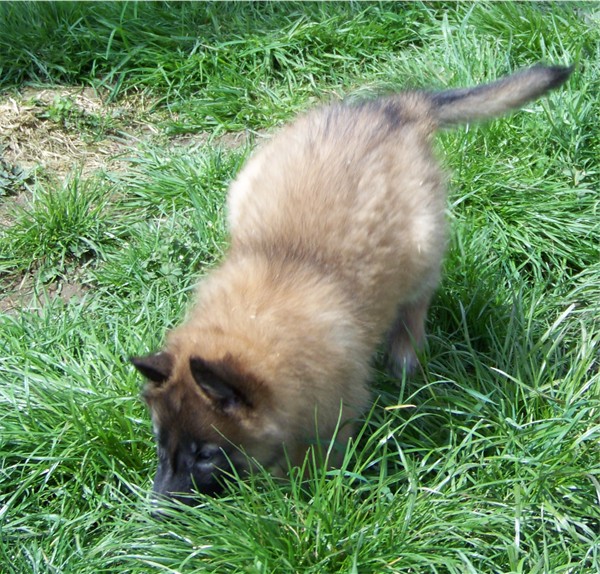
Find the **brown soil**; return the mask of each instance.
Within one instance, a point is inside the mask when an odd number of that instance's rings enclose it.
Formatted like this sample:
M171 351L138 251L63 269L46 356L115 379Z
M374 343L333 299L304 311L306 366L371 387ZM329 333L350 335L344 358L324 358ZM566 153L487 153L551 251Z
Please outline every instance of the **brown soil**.
M0 313L13 313L25 308L32 310L38 309L42 307L48 302L58 298L62 299L65 303L73 299L81 299L87 291L86 287L78 283L66 281L56 282L42 286L35 286L30 275L24 275L19 281L15 281L10 285L6 285L4 295L0 296Z

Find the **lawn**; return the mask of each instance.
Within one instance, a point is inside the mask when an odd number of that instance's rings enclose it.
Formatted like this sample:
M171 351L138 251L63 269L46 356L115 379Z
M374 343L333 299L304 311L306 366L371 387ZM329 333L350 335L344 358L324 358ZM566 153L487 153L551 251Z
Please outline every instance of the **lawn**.
M0 10L0 571L8 573L455 573L600 573L600 9L596 3L140 3L2 2ZM227 244L224 203L227 186L255 146L294 115L323 101L362 97L417 86L439 88L485 82L539 61L578 67L566 86L509 117L440 134L435 144L449 172L451 237L443 279L428 319L429 341L420 372L399 382L385 374L382 356L374 357L374 405L339 469L327 472L307 459L308 481L294 468L289 481L276 481L263 472L230 486L222 498L198 497L197 506L170 510L162 521L150 515L149 492L156 463L150 419L140 398L141 381L126 358L158 349L167 330L185 317L196 281L221 259Z

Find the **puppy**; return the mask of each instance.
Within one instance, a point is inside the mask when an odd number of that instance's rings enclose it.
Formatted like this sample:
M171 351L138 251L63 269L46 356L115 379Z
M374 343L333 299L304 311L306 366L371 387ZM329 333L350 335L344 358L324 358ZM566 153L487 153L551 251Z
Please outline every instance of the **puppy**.
M163 351L131 360L148 382L143 394L151 412L158 445L158 469L154 483L155 493L191 503L193 491L215 494L221 489L223 473L234 469L243 474L257 462L281 476L289 464L300 465L312 444L329 442L333 436L343 445L352 434L352 422L369 405L369 362L380 341L386 336L391 367L397 373L414 368L425 337L424 323L429 303L440 277L440 267L446 244L446 194L442 173L431 151L431 139L438 128L458 123L487 119L512 110L564 83L570 74L571 68L535 66L493 83L477 87L438 92L412 91L352 105L335 103L305 114L281 131L253 155L229 189L228 206L231 242L226 258L198 287L197 300L185 323L170 333Z

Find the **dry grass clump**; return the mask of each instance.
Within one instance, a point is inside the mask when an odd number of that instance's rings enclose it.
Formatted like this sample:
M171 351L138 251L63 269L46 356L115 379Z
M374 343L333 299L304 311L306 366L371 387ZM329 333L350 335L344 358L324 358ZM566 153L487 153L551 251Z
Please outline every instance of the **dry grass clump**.
M61 179L68 173L78 170L84 175L99 171L123 169L123 163L117 160L140 136L140 132L152 130L148 128L140 129L144 125L135 117L141 113L126 106L106 104L92 88L57 87L53 88L26 88L19 94L9 96L0 100L0 145L3 150L4 161L10 165L17 166L29 173L41 172L50 177Z

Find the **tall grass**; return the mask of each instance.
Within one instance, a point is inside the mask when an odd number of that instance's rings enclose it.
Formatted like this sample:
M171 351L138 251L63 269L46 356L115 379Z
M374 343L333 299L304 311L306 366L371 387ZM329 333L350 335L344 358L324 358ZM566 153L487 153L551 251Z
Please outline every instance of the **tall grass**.
M595 5L519 3L0 3L0 87L11 94L32 83L91 84L113 101L140 92L154 99L165 138L128 149L128 170L87 178L77 175L61 185L41 179L32 183L30 204L16 211L0 234L0 289L31 283L36 293L19 309L0 315L0 570L8 572L136 572L568 573L589 574L600 571L600 224L598 52L600 29ZM447 86L483 81L539 60L579 64L567 87L507 118L442 134L436 144L452 174L449 212L452 234L443 281L431 310L429 346L421 370L413 379L391 380L374 360L376 400L340 469L327 472L309 458L309 480L293 469L290 481L276 481L265 473L231 484L222 499L199 497L196 507L172 508L161 522L153 518L147 496L155 463L150 421L138 396L140 382L125 358L158 348L166 330L183 318L196 280L221 258L226 244L224 192L251 149L226 149L215 136L227 130L267 130L315 101L416 85ZM213 138L193 149L171 147L168 133L207 131ZM67 302L46 292L51 283L77 280L82 296Z

